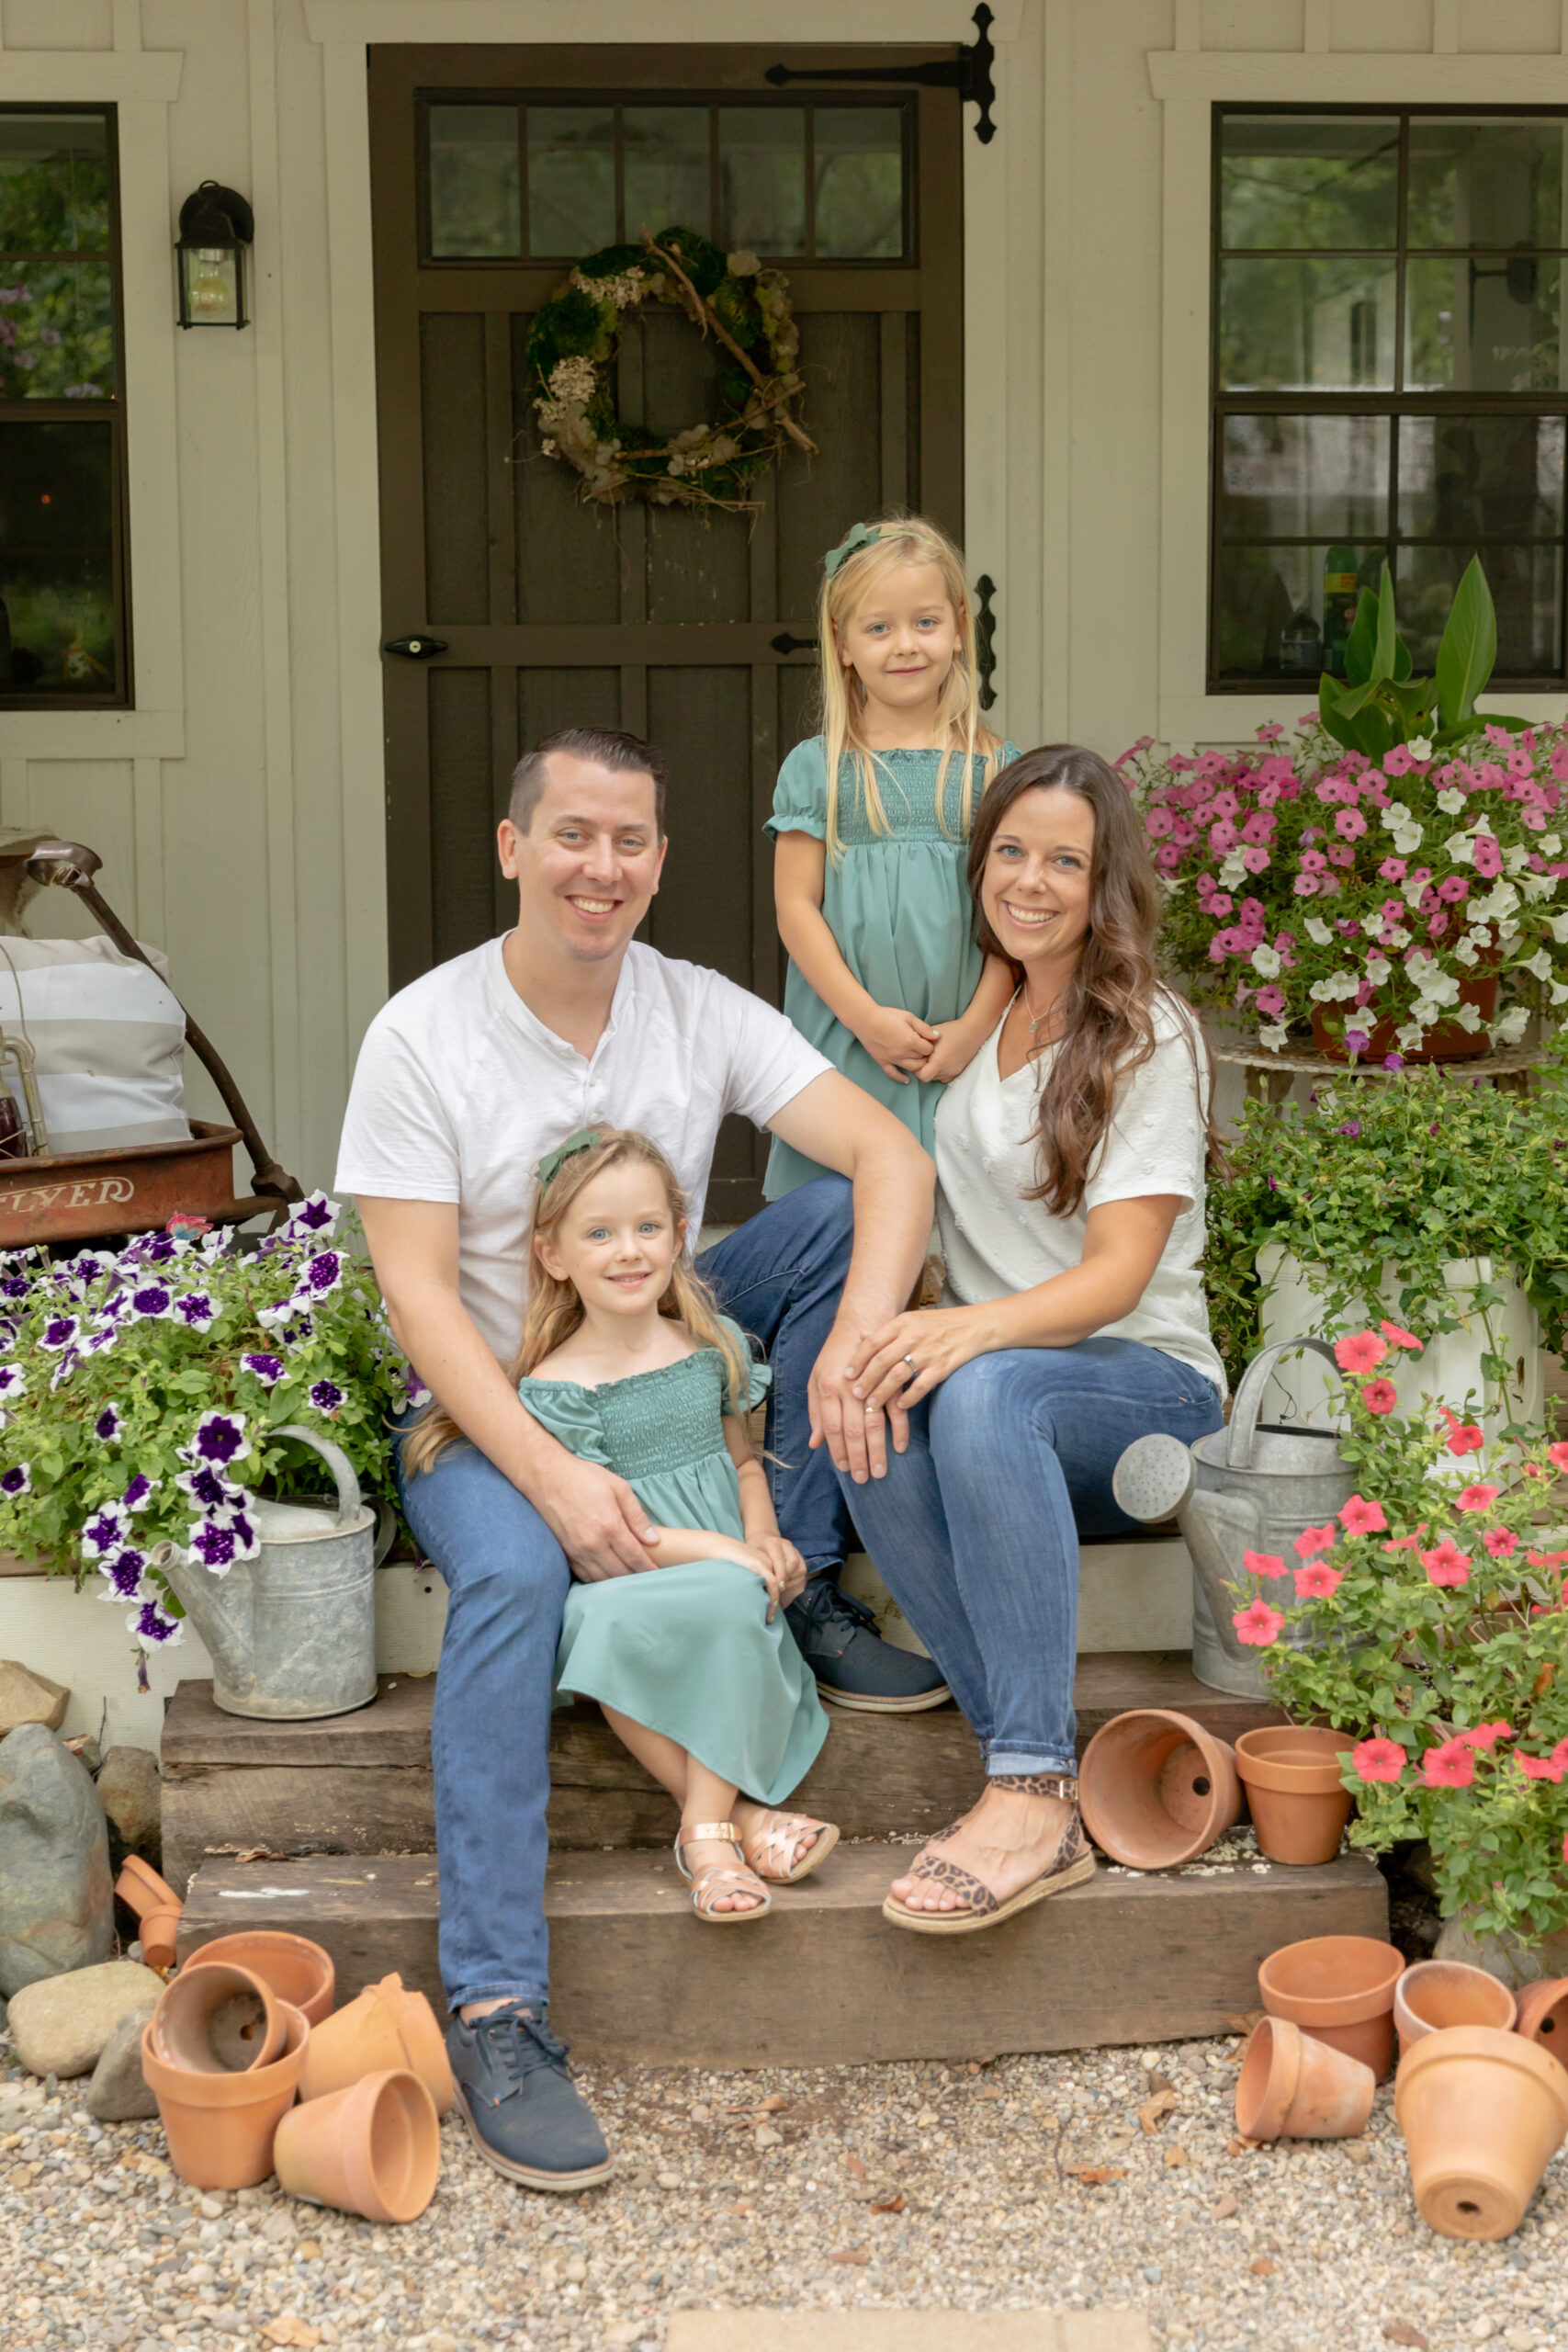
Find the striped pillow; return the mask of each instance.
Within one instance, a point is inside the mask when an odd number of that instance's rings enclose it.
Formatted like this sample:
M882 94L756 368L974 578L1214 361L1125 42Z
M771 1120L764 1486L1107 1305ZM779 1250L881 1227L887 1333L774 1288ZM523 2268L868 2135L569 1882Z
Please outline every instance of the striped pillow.
M183 1085L184 1013L166 980L167 964L160 951L148 949L159 970L139 964L105 937L53 940L0 936L0 1028L30 1038L37 1053L37 1087L53 1155L189 1139Z

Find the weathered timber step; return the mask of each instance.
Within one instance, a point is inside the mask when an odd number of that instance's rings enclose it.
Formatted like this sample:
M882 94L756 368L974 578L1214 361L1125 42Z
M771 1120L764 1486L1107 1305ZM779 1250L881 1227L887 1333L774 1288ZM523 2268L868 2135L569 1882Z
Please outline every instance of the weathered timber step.
M909 1847L869 1843L838 1849L816 1877L773 1894L773 1912L755 1926L718 1934L697 1922L669 1860L643 1852L558 1854L550 1860L546 1905L550 1926L553 2022L580 2057L605 2062L739 2067L984 2055L1212 2035L1257 2003L1258 1964L1283 1943L1329 1932L1387 1936L1386 1884L1371 1860L1354 1855L1317 1868L1243 1867L1209 1876L1122 1873L1101 1867L1093 1879L981 1933L948 1939L913 1934L886 1922L880 1910L888 1884L911 1860ZM205 1863L192 1885L180 1925L180 1956L239 1925L284 1928L313 1937L333 1953L343 1995L395 1968L445 2012L436 1963L438 1883L433 1857L313 1858L292 1863Z
M227 1715L213 1705L210 1682L181 1682L165 1718L163 1738L163 1833L165 1872L179 1889L206 1856L260 1849L279 1856L318 1851L366 1854L429 1851L435 1842L429 1734L434 1679L388 1676L371 1704L352 1713L304 1722L274 1723ZM883 1718L830 1707L830 1737L793 1802L839 1825L846 1838L875 1838L939 1826L968 1808L977 1791L978 1770L974 1738L954 1707ZM560 1849L667 1844L675 1825L671 1802L613 1736L594 1707L558 1712L551 1728L551 1841ZM1194 1679L1187 1654L1114 1652L1078 1659L1075 1690L1080 1747L1107 1719L1131 1706L1179 1708L1226 1738L1280 1717L1273 1708L1213 1690Z

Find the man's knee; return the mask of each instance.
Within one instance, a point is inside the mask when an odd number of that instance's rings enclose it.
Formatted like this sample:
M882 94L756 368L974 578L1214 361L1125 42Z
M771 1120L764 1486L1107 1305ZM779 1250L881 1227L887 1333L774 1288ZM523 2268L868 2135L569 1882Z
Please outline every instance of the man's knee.
M800 1187L784 1198L793 1209L800 1256L817 1267L847 1272L853 1244L853 1188L849 1179L830 1173Z

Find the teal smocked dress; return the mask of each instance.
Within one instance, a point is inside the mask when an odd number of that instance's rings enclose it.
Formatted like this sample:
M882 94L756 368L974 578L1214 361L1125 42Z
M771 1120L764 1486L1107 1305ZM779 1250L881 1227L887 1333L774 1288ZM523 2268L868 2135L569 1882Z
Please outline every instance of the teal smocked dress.
M827 863L822 912L851 973L878 1003L901 1009L931 1024L955 1020L968 1008L984 967L966 878L967 839L961 830L963 755L951 755L939 818L936 785L943 756L939 751L895 749L875 753L879 789L891 832L874 832L863 805L856 763L847 753L840 770L838 820L842 855ZM892 1111L931 1152L941 1082L892 1080L808 985L791 959L786 975L784 1009L795 1028L844 1074ZM827 840L827 782L823 738L798 743L781 768L768 834L798 831ZM772 1200L828 1171L775 1136L772 1146L763 1193ZM987 779L987 763L976 758L973 794L976 804ZM1008 741L989 770L991 775L1020 754Z
M706 1559L591 1583L574 1582L568 1596L556 1666L556 1704L589 1697L671 1738L740 1792L765 1804L778 1804L793 1791L821 1748L829 1725L812 1677L798 1651L782 1609L769 1623L767 1589L750 1569L720 1559ZM675 1363L592 1388L570 1382L525 1377L518 1386L522 1402L570 1452L626 1479L654 1525L701 1529L745 1540L738 1473L725 1442L721 1420L728 1408L726 1363L716 1349L703 1348ZM772 1379L766 1367L752 1366L749 1405L761 1401Z

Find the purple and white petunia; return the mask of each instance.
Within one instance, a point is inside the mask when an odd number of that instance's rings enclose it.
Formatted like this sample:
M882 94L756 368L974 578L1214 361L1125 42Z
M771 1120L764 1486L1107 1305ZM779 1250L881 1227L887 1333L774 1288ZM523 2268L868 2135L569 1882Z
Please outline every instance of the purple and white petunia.
M310 1402L319 1411L330 1418L334 1416L344 1401L344 1391L329 1380L323 1379L313 1384L309 1392Z
M53 1316L47 1320L38 1343L41 1349L49 1352L57 1353L70 1347L76 1340L81 1329L80 1317L73 1316Z
M93 1424L94 1435L105 1443L112 1442L118 1438L123 1425L123 1419L118 1408L111 1404L104 1408Z
M290 1238L330 1232L334 1228L340 1213L340 1205L318 1191L297 1207L290 1217L287 1230Z
M81 1359L81 1351L73 1346L67 1349L58 1361L50 1384L51 1392L60 1389L69 1379L76 1368Z
M309 1314L299 1313L285 1326L281 1335L285 1346L292 1351L309 1343L314 1334L313 1319Z
M84 1352L96 1355L111 1351L118 1342L121 1329L116 1324L110 1323L107 1325L100 1324L84 1344Z
M343 1254L335 1250L324 1250L306 1261L294 1295L298 1301L308 1306L328 1295L338 1288L343 1279L344 1266Z
M291 1298L287 1298L271 1306L258 1309L254 1319L265 1329L276 1329L288 1323L295 1311L295 1301Z
M24 1299L28 1295L30 1285L27 1279L18 1272L7 1272L0 1280L0 1296L17 1300Z
M207 1510L213 1512L224 1510L236 1504L244 1490L225 1479L209 1465L178 1474L175 1484Z
M270 1388L282 1377L284 1367L282 1359L277 1355L263 1352L247 1352L241 1355L240 1361L243 1368L248 1371L265 1386Z
M161 1280L153 1279L139 1283L130 1293L130 1311L138 1319L170 1319L175 1308L175 1293L168 1283Z
M148 1477L145 1474L138 1473L133 1476L121 1499L122 1508L130 1514L146 1508L161 1481Z
M25 1368L16 1363L0 1364L0 1398L15 1400L26 1394L27 1381Z
M407 1370L405 1377L405 1409L422 1409L432 1401L432 1393L422 1382L417 1373L411 1365Z
M252 1523L241 1513L235 1513L223 1522L210 1516L191 1525L186 1546L214 1575L225 1576L234 1565L255 1556L259 1547Z
M88 1285L99 1279L109 1271L112 1261L86 1253L69 1262L69 1271L82 1284Z
M100 1598L108 1601L134 1602L143 1598L142 1578L146 1564L146 1555L132 1546L126 1546L98 1562L98 1573L105 1577L107 1589Z
M210 1328L219 1311L209 1294L203 1291L190 1291L175 1300L175 1318L183 1321L191 1329L203 1332Z
M243 1559L254 1558L259 1551L259 1538L254 1523L243 1509L234 1509L228 1515L227 1525L242 1548L237 1556Z
M156 1599L149 1599L130 1612L127 1619L128 1627L139 1639L166 1647L176 1645L182 1637L182 1622L168 1614Z
M131 1314L130 1294L123 1289L117 1289L107 1294L100 1303L97 1311L97 1328L113 1327Z
M13 1465L0 1473L0 1495L13 1501L31 1491L30 1465L26 1464Z
M128 1515L120 1502L110 1502L103 1505L84 1525L80 1533L82 1551L96 1557L105 1557L118 1551L128 1540L131 1532Z
M245 1432L246 1416L240 1414L210 1410L201 1416L190 1443L181 1450L182 1458L198 1466L203 1464L224 1465L247 1450Z

